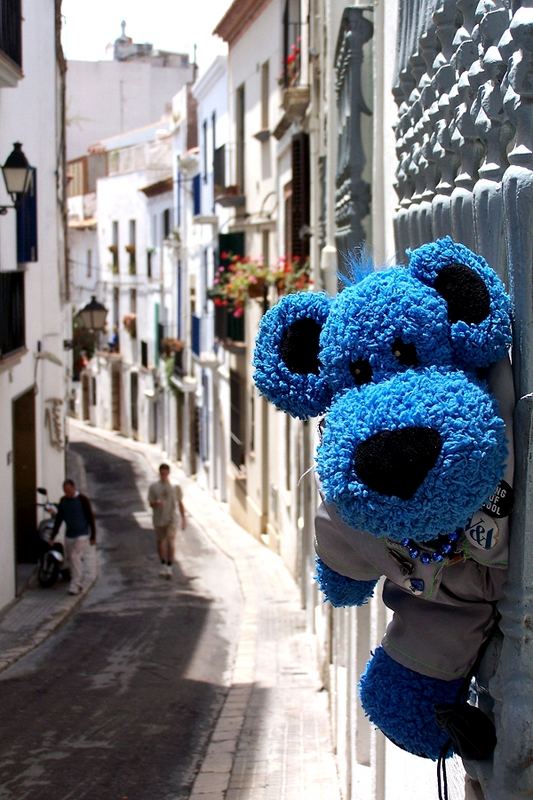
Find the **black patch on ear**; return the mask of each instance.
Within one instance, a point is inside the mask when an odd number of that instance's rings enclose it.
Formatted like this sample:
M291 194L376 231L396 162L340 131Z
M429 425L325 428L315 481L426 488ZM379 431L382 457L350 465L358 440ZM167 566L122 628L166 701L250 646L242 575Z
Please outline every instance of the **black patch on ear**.
M291 372L299 374L319 374L320 364L318 357L319 351L319 339L321 327L316 320L309 318L303 318L295 321L283 332L280 345L280 353L284 363Z
M490 297L489 292L483 280L470 268L462 264L455 263L445 266L439 273L434 284L434 288L446 301L448 305L448 319L452 324L460 320L470 324L476 324L481 322L490 315Z

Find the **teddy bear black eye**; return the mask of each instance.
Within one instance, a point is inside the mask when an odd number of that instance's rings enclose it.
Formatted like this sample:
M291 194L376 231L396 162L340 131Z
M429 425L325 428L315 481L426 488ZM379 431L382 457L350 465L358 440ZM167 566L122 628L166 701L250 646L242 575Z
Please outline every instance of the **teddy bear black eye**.
M373 373L371 366L368 360L361 359L350 363L350 372L354 379L356 385L359 386L371 382Z
M392 350L393 354L399 363L404 366L417 366L419 363L417 352L414 344L403 342L401 338L394 339L392 346Z

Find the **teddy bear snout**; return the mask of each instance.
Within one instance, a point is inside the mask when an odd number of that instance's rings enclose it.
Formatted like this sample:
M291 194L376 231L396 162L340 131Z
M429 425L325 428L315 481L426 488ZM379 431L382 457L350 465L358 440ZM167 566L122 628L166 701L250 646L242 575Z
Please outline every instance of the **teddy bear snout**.
M358 478L369 488L383 495L395 496L406 501L411 498L434 466L442 449L442 438L438 431L430 427L413 426L400 429L380 431L357 445L355 452L354 465Z

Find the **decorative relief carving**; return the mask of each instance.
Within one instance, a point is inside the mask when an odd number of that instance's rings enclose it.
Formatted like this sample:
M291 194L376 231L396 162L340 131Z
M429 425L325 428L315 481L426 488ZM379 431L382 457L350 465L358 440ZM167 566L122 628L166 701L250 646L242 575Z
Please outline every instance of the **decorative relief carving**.
M341 257L359 246L365 241L365 234L362 221L370 212L370 184L362 178L366 159L363 146L361 127L361 117L371 113L363 97L362 80L363 46L373 35L373 26L360 9L349 7L344 11L340 28L335 57L338 122L338 143L335 202L336 245Z

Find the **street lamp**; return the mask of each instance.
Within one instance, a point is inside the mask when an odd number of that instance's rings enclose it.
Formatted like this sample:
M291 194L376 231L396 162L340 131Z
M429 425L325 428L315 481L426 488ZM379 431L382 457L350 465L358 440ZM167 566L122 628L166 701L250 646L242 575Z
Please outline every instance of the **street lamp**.
M0 214L5 215L8 209L17 207L17 203L23 195L27 193L31 185L32 175L32 169L25 155L22 150L22 146L20 142L15 142L13 150L2 167L1 167L7 192L10 196L13 202L13 206L0 206Z
M83 328L96 332L101 332L105 329L105 325L107 313L105 306L98 302L93 294L90 302L85 305L78 313L78 317Z

